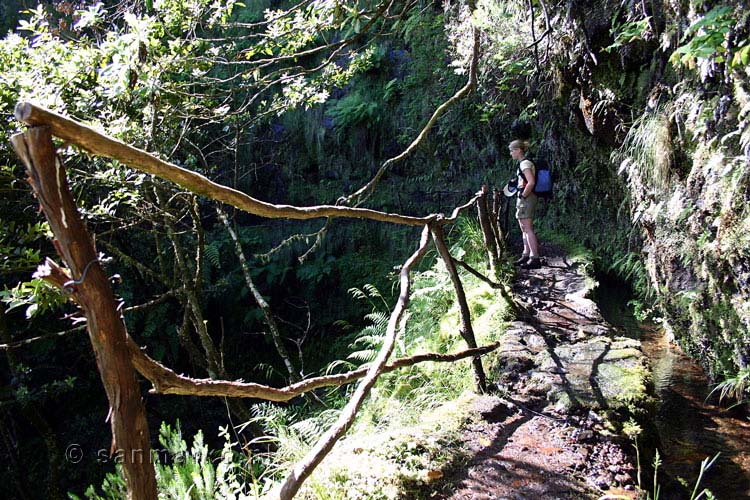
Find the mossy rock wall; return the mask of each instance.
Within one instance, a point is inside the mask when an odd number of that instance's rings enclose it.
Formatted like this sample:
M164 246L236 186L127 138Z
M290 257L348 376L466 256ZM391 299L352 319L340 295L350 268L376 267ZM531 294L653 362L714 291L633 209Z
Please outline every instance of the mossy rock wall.
M600 2L596 20L569 8L566 12L570 33L575 34L568 46L557 47L556 86L553 93L539 89L538 144L558 169L557 197L542 213L541 224L592 247L605 267L613 266L632 281L670 333L716 377L726 376L747 365L750 354L750 247L748 202L750 197L749 73L747 63L727 67L732 47L742 47L748 32L748 17L739 5L715 23L731 27L718 51L728 48L726 57L697 58L686 65L669 56L691 38L684 35L689 24L709 17L716 1L694 6L693 2L656 2L642 14L617 2ZM614 48L618 25L644 18L648 14L652 31ZM606 11L612 29L603 35L595 22Z

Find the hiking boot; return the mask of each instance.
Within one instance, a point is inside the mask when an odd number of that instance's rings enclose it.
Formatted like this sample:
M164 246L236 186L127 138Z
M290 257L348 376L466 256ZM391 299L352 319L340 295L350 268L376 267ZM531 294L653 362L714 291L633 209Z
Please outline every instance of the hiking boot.
M526 263L519 265L523 269L538 269L542 267L541 261L539 257L529 257L528 261Z
M515 265L521 265L526 263L529 258L529 256L527 255L521 255L520 258L519 258L512 263Z

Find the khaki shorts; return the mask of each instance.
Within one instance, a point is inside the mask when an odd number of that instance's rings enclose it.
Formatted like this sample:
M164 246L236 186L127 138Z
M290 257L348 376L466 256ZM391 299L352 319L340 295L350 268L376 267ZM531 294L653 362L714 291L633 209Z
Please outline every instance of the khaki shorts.
M533 218L537 204L538 199L537 195L532 193L524 199L517 197L516 216L517 219L528 219Z

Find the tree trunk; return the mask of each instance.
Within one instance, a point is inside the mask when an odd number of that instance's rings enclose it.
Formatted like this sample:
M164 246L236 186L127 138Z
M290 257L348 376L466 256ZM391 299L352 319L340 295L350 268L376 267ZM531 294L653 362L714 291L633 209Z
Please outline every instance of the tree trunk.
M219 217L233 240L235 248L235 252L240 262L242 272L246 283L262 312L278 354L282 358L291 382L297 382L302 379L300 373L296 370L286 349L277 323L273 316L270 306L263 297L253 282L249 267L243 251L238 237L227 217L225 213L217 205L217 212Z
M33 127L23 134L14 135L11 140L16 151L27 167L30 183L42 207L55 237L54 246L69 268L71 276L50 260L37 271L40 275L66 291L81 308L87 320L87 327L101 377L110 405L110 419L113 436L112 450L121 458L128 491L128 499L157 499L156 483L145 410L127 344L128 336L108 279L99 263L95 247L78 212L68 186L64 166L57 156L48 127Z

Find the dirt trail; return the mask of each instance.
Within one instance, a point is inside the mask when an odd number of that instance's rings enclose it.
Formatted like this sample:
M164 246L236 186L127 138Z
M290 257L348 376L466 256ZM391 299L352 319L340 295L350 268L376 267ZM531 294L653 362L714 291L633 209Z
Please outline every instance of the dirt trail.
M642 404L645 397L646 362L638 342L620 337L602 318L595 303L588 299L590 284L578 265L547 248L547 265L541 269L521 271L514 284L514 292L534 307L535 314L525 322L512 322L505 335L506 342L496 355L496 364L502 374L501 390L506 397L487 396L479 398L475 405L482 418L464 433L464 444L472 457L466 468L445 480L453 486L437 498L456 500L546 499L593 499L608 495L625 495L634 499L636 476L631 444L614 434L605 417L616 420L626 414L625 407Z

